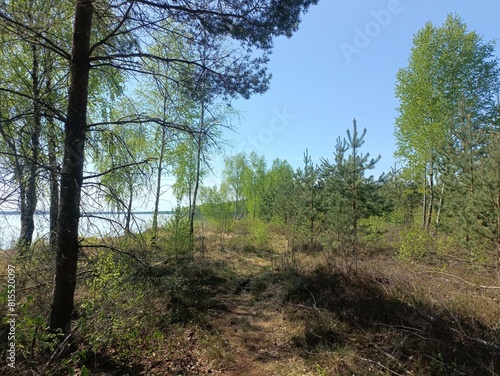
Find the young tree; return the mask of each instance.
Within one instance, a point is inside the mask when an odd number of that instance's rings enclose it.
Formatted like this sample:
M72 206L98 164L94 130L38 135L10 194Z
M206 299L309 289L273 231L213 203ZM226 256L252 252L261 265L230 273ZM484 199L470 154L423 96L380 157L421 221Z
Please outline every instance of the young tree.
M298 169L295 174L295 179L299 189L298 206L299 204L299 214L305 222L305 227L308 227L310 245L312 246L315 241L315 222L319 214L318 208L319 202L319 196L318 191L320 187L319 174L318 167L313 165L311 157L306 149L304 156L304 169Z
M363 145L366 132L366 127L361 134L358 133L356 120L354 120L352 132L347 129L347 140L338 138L334 153L335 159L334 163L322 158L321 172L325 187L325 192L330 200L328 210L330 217L330 223L334 224L341 250L348 251L354 258L354 264L357 269L357 257L359 246L359 222L366 214L371 199L368 188L373 179L365 176L366 171L373 168L380 159L380 156L371 160L369 153L364 154L359 151Z
M497 60L493 55L494 43L484 43L478 33L467 31L466 24L457 16L449 14L443 26L439 27L429 23L415 35L408 66L400 70L397 75L396 96L400 102L395 132L397 143L396 155L406 163L407 170L422 183L423 205L423 226L429 229L434 210L436 181L440 180L439 173L443 168L443 152L445 145L454 144L454 127L461 124L459 108L462 107L463 112L471 115L472 124L485 124L486 119L490 118L495 107L494 100L499 88L499 73Z
M248 157L248 163L244 178L244 187L243 189L246 200L247 211L254 220L259 217L260 202L261 202L263 186L266 172L266 164L264 156L258 156L253 150Z
M144 188L148 172L144 170L145 164L149 162L148 155L149 148L145 136L145 130L143 126L128 125L128 126L117 125L100 131L99 149L94 154L95 163L100 175L100 183L106 200L114 209L125 212L125 221L123 226L125 233L130 234L134 200Z
M292 166L285 160L275 159L272 164L271 168L267 172L264 181L262 192L262 199L260 212L264 218L271 221L275 221L286 226L293 222L297 210L295 189L296 185L294 179L294 172Z
M249 171L247 156L243 153L239 153L225 160L225 167L223 171L223 184L230 193L234 208L233 215L234 219L241 219L245 213L245 177L249 175L248 169Z

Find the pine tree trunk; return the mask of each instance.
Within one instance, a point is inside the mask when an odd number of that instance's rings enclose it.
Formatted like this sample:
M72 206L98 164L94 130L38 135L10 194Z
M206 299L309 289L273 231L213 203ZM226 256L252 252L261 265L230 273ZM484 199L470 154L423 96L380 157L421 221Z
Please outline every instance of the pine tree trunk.
M83 180L83 168L85 141L87 128L86 121L90 64L89 57L90 37L92 22L93 4L92 0L77 0L76 5L73 39L73 48L70 69L70 81L67 116L65 126L64 157L62 167L60 205L57 239L56 269L53 296L49 320L49 325L52 331L61 331L66 335L71 334L71 317L74 307L74 295L76 284L77 267L79 246L78 235L80 212L81 189Z

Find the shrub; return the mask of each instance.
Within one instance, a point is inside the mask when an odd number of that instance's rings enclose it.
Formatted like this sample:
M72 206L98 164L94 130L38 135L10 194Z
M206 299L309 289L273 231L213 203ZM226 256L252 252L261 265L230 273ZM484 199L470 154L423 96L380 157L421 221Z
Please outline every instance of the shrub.
M398 256L400 258L409 261L421 260L435 250L433 245L434 241L432 234L418 227L410 227L405 229L401 232Z

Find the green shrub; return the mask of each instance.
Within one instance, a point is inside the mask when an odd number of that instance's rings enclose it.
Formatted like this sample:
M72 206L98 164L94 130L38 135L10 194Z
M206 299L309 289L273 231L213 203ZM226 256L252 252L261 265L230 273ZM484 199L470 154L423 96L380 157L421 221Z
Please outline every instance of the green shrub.
M138 280L138 274L133 260L126 255L120 254L110 250L104 251L100 250L94 255L94 269L92 273L92 278L87 281L87 285L90 296L82 301L79 307L79 325L82 334L90 345L92 351L105 351L112 346L124 357L132 355L131 352L138 343L141 329L145 324L145 317L143 313L145 305L145 294L138 287L142 285L142 281Z
M270 243L270 239L269 226L266 222L259 220L249 220L249 226L253 245L255 248L260 250L269 248Z
M193 242L193 238L190 233L189 222L188 216L179 208L177 208L172 216L165 223L164 227L167 237L164 244L168 253L172 253L177 257L179 256L184 257L192 254L194 244Z
M431 252L435 251L434 243L434 239L431 233L419 227L411 227L401 230L398 257L408 261L413 261L422 259L429 255Z

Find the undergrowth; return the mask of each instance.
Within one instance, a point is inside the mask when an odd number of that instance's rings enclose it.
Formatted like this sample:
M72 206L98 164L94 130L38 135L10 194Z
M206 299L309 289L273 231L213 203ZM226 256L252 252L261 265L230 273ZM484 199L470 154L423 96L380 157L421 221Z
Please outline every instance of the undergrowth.
M295 239L296 248L287 249L286 232L254 221L232 224L233 232L224 234L206 224L202 236L185 248L176 245L186 235L180 221L163 226L159 239L172 238L149 249L147 237L135 236L103 240L91 239L83 243L73 325L74 337L67 352L59 354L46 324L53 268L49 251L40 246L29 259L17 260L11 254L1 260L4 264L16 262L17 268L17 369L9 369L3 357L0 361L0 372L4 374L91 375L237 374L238 369L253 375L249 365L239 364L253 358L253 366L260 363L259 374L293 375L496 375L500 369L500 313L495 272L483 263L473 263L470 258L457 258L450 250L453 245L445 238L438 239L411 229L400 233L400 248L381 238L381 234L389 234L391 239L399 238L392 230L377 223L370 234L371 240L359 251L356 269L346 268L345 254L327 249L325 242ZM234 340L245 342L250 334L261 338L255 343L263 349L235 348ZM0 332L0 349L5 353L8 325L4 319ZM0 299L2 315L6 314L6 292L4 288ZM254 323L265 319L270 323L265 331ZM254 357L259 352L273 354L278 348L280 356ZM252 332L246 335L242 328L250 328Z

